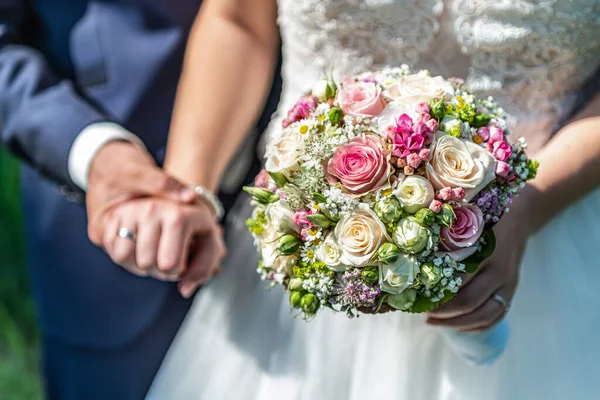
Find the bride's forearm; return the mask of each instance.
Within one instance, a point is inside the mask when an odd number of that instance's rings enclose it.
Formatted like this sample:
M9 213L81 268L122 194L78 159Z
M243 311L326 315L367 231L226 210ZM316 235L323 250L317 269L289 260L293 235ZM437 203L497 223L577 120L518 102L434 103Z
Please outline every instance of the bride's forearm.
M535 157L540 163L537 176L526 188L523 193L526 201L522 203L518 200L515 204L518 208L520 203L527 209L526 214L530 224L531 231L535 232L562 210L596 188L600 186L600 96L596 97L574 120L562 129Z
M227 165L251 130L263 106L271 84L279 46L279 39L276 21L276 2L272 0L213 0L205 2L191 32L170 131L165 167L172 175L184 182L202 184L215 192Z

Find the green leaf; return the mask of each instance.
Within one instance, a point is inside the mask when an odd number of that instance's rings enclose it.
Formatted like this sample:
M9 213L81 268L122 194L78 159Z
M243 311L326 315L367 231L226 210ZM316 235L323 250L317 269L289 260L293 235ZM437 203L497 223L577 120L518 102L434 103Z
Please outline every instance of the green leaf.
M461 262L465 265L465 273L475 273L483 261L484 261L488 258L494 253L496 245L496 240L495 235L493 229L486 229L483 234L483 236L485 239L486 243L483 248L479 251L470 256L466 259Z
M278 187L281 188L285 186L289 182L287 178L283 173L271 172L267 171L267 172L273 180Z
M385 294L381 296L378 301L377 307L375 311L375 313L378 313L383 305L388 295L389 294Z
M434 302L429 298L425 296L420 295L418 296L410 310L406 312L413 313L422 313L430 311L435 309L441 306L451 300L456 294L446 290L444 297L438 302Z
M323 195L317 192L313 192L312 195L313 199L319 203L325 203L327 202L327 198Z

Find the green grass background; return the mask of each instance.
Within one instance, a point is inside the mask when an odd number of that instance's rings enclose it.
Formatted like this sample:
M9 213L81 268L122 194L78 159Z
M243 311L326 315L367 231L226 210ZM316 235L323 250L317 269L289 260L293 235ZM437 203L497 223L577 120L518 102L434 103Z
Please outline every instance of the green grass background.
M0 400L34 400L41 399L41 389L38 374L39 353L38 348L38 333L32 301L30 296L25 258L23 226L19 195L19 182L18 165L16 161L0 150Z

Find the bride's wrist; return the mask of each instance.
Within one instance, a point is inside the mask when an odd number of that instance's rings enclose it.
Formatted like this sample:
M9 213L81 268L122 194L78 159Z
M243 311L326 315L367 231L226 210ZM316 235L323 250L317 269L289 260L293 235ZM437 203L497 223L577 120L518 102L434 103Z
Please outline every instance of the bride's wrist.
M540 222L535 219L540 214L535 211L543 202L541 199L541 193L532 185L528 183L520 192L520 194L515 198L513 203L510 208L510 213L506 216L513 220L519 225L520 233L528 237L535 233Z

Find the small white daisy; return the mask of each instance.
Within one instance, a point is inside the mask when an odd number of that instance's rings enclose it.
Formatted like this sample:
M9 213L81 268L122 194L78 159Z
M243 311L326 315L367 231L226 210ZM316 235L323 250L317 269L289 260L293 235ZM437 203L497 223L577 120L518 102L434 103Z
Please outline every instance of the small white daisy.
M315 251L310 247L306 247L308 248L304 248L301 252L302 261L308 264L311 264L315 259Z

